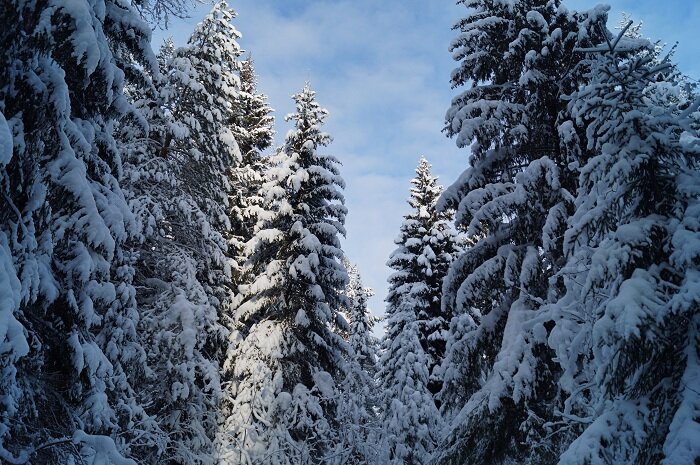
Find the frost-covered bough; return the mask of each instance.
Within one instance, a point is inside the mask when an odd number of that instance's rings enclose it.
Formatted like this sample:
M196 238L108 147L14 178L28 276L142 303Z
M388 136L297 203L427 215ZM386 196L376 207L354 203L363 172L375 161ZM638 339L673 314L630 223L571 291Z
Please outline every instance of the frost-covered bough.
M313 90L307 85L295 96L296 112L286 117L295 123L268 172L268 180L263 187L265 194L264 208L257 212L256 234L247 246L250 269L255 281L240 287L242 294L234 315L238 326L226 367L235 393L231 414L224 425L222 461L228 464L259 464L288 465L337 463L337 408L340 401L338 383L345 376L344 361L349 349L341 336L332 330L338 319L347 274L341 262L343 255L340 244L346 210L342 193L344 182L339 174L337 158L318 152L330 143L330 136L320 130L328 112L318 106Z
M0 111L4 116L0 122L0 350L2 377L0 384L0 460L4 463L85 463L134 464L125 457L137 455L151 422L138 403L134 388L142 382L145 371L145 352L138 342L132 258L123 245L137 233L136 223L119 184L123 166L112 133L116 119L130 110L123 93L124 75L130 71L123 58L128 53L145 68L156 63L149 45L150 31L126 0L47 2L12 0L3 5L3 27L0 33Z
M448 319L441 313L440 300L443 279L451 262L459 251L454 233L449 223L447 214L436 212L436 201L442 189L431 174L429 162L422 158L412 181L411 195L408 202L412 209L404 219L399 236L395 241L397 247L386 264L395 271L389 278L390 289L387 298L387 332L384 339L378 376L382 391L382 431L379 446L383 454L379 463L402 464L426 464L440 437L442 422L432 391L431 372L441 361L445 348Z
M19 431L16 425L26 420L20 408L28 396L23 390L27 388L22 371L18 373L18 364L23 362L22 358L29 354L29 345L25 328L21 322L22 284L18 277L14 259L7 232L3 230L0 234L0 289L4 290L0 302L0 398L0 458L7 461L26 462L32 450L31 437L20 438L27 431ZM0 113L0 168L3 178L5 178L7 166L11 162L13 155L12 133L2 113ZM2 217L4 221L6 212L2 210ZM6 179L2 179L4 185Z
M584 129L589 155L580 160L578 192L575 211L564 237L568 261L561 273L566 283L566 295L551 307L555 326L549 339L563 370L560 383L566 395L561 417L563 426L580 433L559 460L559 464L643 464L694 465L700 457L700 368L698 364L700 307L699 265L700 245L698 156L700 152L697 109L700 99L693 102L676 67L653 44L624 36L624 31L616 38L611 35L597 47L589 48L589 83L570 96L571 120L563 122L560 129L564 138L575 138Z
M461 2L470 12L454 26L458 33L450 48L459 65L452 74L453 87L468 87L454 99L447 113L446 133L461 147L471 146L470 166L442 196L438 208L456 210L456 224L473 244L454 262L446 278L442 305L445 313L455 315L451 323L446 357L443 366L442 412L449 423L447 435L436 452L434 463L451 464L551 463L558 455L559 443L568 441L559 433L555 423L561 402L556 384L558 369L546 339L553 325L543 308L561 292L562 282L549 280L563 264L562 236L573 207L576 183L571 170L579 152L576 142L560 137L557 123L566 113L566 104L561 97L574 91L583 80L583 53L575 50L599 42L598 22L605 19L605 8L585 13L569 12L556 0L466 0Z
M376 463L379 450L376 443L380 432L379 419L376 412L379 394L375 379L377 368L377 340L372 333L375 320L370 314L367 301L373 294L372 288L364 288L358 267L345 260L345 265L349 278L345 291L346 302L342 312L349 323L349 331L340 331L346 335L351 349L346 360L346 377L339 383L342 399L338 409L338 433L340 437L338 445L338 463L345 464L368 465Z
M215 441L222 418L222 402L225 397L221 384L220 366L226 351L228 336L223 320L232 299L231 262L227 241L230 234L226 205L232 188L229 178L239 162L238 150L232 135L233 100L237 95L238 77L236 60L241 53L235 40L240 36L230 21L235 16L225 3L219 2L197 27L184 48L175 49L171 40L165 42L159 55L160 73L142 85L135 83L128 88L138 112L122 122L120 134L126 165L125 187L141 228L141 237L132 245L139 253L136 278L141 319L140 330L146 342L151 375L143 390L150 412L157 420L160 428L156 447L143 460L148 463L217 464Z

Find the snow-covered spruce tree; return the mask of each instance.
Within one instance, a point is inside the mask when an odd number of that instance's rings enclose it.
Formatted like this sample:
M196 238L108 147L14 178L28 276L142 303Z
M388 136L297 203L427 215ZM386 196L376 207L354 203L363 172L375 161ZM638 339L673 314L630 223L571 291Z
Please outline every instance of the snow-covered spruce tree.
M364 288L358 267L345 260L345 265L349 278L345 291L346 301L343 311L349 323L348 341L351 349L346 362L346 377L340 384L342 398L338 409L339 431L340 438L338 448L339 463L363 465L376 463L378 449L376 444L379 433L379 425L376 409L378 405L378 388L375 381L377 369L377 339L372 335L373 321L368 308L368 300L373 294L372 288Z
M186 127L175 120L164 105L162 95L169 96L166 78L173 49L171 41L166 41L158 57L162 72L148 82L134 83L127 88L137 110L121 121L118 135L125 163L124 190L138 220L140 235L130 245L139 255L134 282L137 286L137 299L141 316L139 331L143 336L151 370L148 382L143 384L141 395L148 400L148 411L158 420L159 430L155 448L141 458L145 463L192 464L215 463L214 440L220 417L218 413L222 396L219 378L220 365L216 355L221 354L227 339L227 333L219 321L218 309L200 272L208 252L222 243L222 234L213 227L192 194L192 188L183 168L191 163L190 154L171 149L189 135ZM170 136L170 150L164 154L164 142Z
M169 120L157 154L166 161L146 161L140 172L162 191L154 201L162 204L163 212L148 220L154 227L150 241L157 245L146 254L157 267L148 267L144 276L144 302L148 302L149 312L144 330L151 334L155 381L152 391L165 393L152 404L170 443L161 459L167 463L213 463L217 461L215 439L222 419L221 406L225 398L220 381L220 367L227 350L228 338L223 319L230 311L233 294L232 272L234 260L228 244L232 234L229 216L229 200L233 194L232 173L240 161L240 154L230 127L239 84L237 60L241 52L236 40L241 36L231 23L235 13L222 1L217 3L192 33L186 46L175 50L164 71L165 81L159 95Z
M345 290L347 301L343 309L349 326L348 341L352 350L363 369L373 378L376 370L377 340L372 334L374 324L376 320L371 315L368 306L369 298L375 294L371 288L364 287L361 275L357 266L346 261L345 265L348 275L348 283Z
M265 211L259 214L255 237L248 244L248 264L255 281L241 287L242 294L235 315L238 328L227 365L228 377L233 383L234 401L231 413L225 424L223 462L229 464L259 464L288 465L334 463L338 394L337 382L344 378L344 362L348 349L341 336L331 330L337 319L347 275L343 266L339 238L344 232L345 207L340 189L345 185L338 171L339 161L318 151L330 143L330 136L320 130L328 112L319 106L308 84L295 96L296 112L287 117L295 123L268 174L269 178L263 187L266 196Z
M452 74L453 87L469 87L454 99L447 115L446 133L462 148L471 144L470 166L442 196L438 208L456 210L456 224L473 244L454 262L446 278L442 303L445 313L455 315L450 325L449 349L441 370L444 385L439 397L444 418L450 423L447 435L435 455L434 463L451 464L551 463L558 455L558 444L566 441L552 424L561 401L555 384L559 373L546 339L552 324L542 307L562 290L561 282L549 282L563 263L562 236L573 207L576 178L570 167L580 152L577 138L559 136L558 123L567 107L561 96L574 91L583 79L582 53L575 48L595 43L598 21L606 16L604 7L585 13L568 12L557 0L464 0L470 13L455 26L459 34L450 46L459 66Z
M623 33L590 50L590 83L571 95L570 108L572 119L562 124L562 132L585 128L591 156L582 159L576 211L564 236L569 260L564 271L567 293L552 309L557 323L549 339L564 370L561 383L567 396L561 425L581 433L562 456L559 464L643 464L692 465L700 460L699 340L700 298L698 291L698 266L700 262L700 225L698 221L699 180L697 159L700 151L697 112L700 99L693 103L684 92L683 80L675 66L650 43L626 38Z
M233 253L226 242L231 239L230 202L234 189L231 178L234 169L239 166L241 157L231 125L234 113L233 106L240 86L238 58L242 52L237 42L240 34L231 22L236 15L224 0L216 2L212 9L196 27L185 46L175 50L170 62L163 94L165 105L183 135L175 131L166 134L161 156L181 157L180 176L186 181L183 186L196 205L196 211L190 206L181 207L198 216L202 228L213 228L203 233L211 237L200 248L198 275L206 290L212 304L222 312L230 305L232 283ZM182 230L183 234L200 234L199 232Z
M234 108L234 120L232 124L235 137L246 165L253 165L259 161L261 153L272 145L274 138L274 118L272 114L273 110L267 102L267 96L258 92L257 85L257 78L252 57L250 55L240 63L240 90L233 104Z
M416 309L416 319L419 327L421 344L430 358L429 371L431 378L429 386L431 393L436 394L440 391L442 382L437 370L444 358L451 314L445 313L441 305L443 281L453 260L460 254L461 249L451 222L452 211L437 211L436 204L443 189L437 182L437 178L431 175L431 166L425 158L421 158L416 171L416 176L412 181L411 195L409 203L413 210L406 218L403 242L406 248L405 252L416 257L417 263L411 265L401 260L411 260L406 257L396 259L393 266L401 262L401 266L410 266L414 270L420 269L420 274L414 272L413 276L426 285L424 289L413 288L421 295L412 294L417 299L423 299Z
M406 464L416 465L429 463L431 455L440 437L442 421L432 395L428 389L429 378L428 367L431 359L424 351L420 343L418 326L410 312L395 311L387 316L387 325L390 329L385 336L386 344L380 358L379 376L382 399L381 404L381 431L377 442L379 462L393 465Z
M272 145L274 138L274 123L273 110L267 102L267 97L257 92L257 80L252 59L249 55L240 65L240 78L241 88L233 104L233 118L231 125L242 156L241 164L233 171L232 180L234 187L230 216L232 223L233 239L231 244L237 263L234 274L239 281L245 281L244 277L239 276L243 269L246 258L243 252L246 242L253 237L256 220L254 216L255 207L262 204L261 188L264 181L265 171L268 167L270 158L261 154Z
M137 320L130 255L124 249L125 242L136 233L135 222L119 184L123 166L112 133L115 120L130 109L123 93L124 75L130 73L131 63L124 59L127 55L148 69L156 62L149 45L150 31L126 1L33 2L12 0L3 2L3 28L0 32L0 111L3 115L0 172L0 250L2 266L2 322L0 326L3 375L0 414L0 460L4 463L134 463L122 457L137 454L150 423L133 392L145 373L145 355L136 333Z
M399 235L395 242L398 246L386 264L396 271L389 278L390 287L387 299L387 332L384 339L380 365L379 377L382 393L382 436L379 442L383 455L381 463L402 464L426 464L439 438L442 422L431 389L431 371L441 360L445 348L444 339L449 319L441 314L440 299L443 279L454 256L458 251L454 235L444 213L437 213L435 203L442 190L430 172L430 164L422 157L413 180L409 202L412 210L405 218Z

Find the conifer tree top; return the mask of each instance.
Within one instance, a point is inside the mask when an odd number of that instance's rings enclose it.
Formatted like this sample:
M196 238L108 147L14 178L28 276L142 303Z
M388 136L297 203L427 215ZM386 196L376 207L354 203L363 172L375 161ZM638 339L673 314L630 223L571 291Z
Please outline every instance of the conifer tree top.
M292 97L296 104L296 113L289 114L285 117L285 121L295 121L296 126L294 131L290 131L285 144L288 148L298 140L295 136L305 134L309 141L314 140L314 146L307 149L315 149L319 146L326 146L333 140L329 135L320 131L320 126L324 124L325 120L328 115L328 111L320 106L316 100L316 92L312 90L308 80L301 91Z
M339 171L339 161L332 156L318 153L317 148L328 144L332 138L320 130L327 113L315 100L315 94L307 83L301 92L293 96L298 112L288 115L286 119L296 122L287 135L284 145L272 160L274 165L267 172L268 181L264 185L266 209L256 227L256 236L247 244L248 252L254 254L250 264L255 268L255 257L269 241L281 244L288 240L292 245L281 247L279 259L295 261L289 270L289 279L308 279L318 304L338 309L339 289L345 286L347 275L340 261L343 256L338 235L345 235L344 223L346 211L341 190L345 185ZM275 237L269 237L273 230Z
M257 76L251 54L239 64L240 89L233 106L235 115L232 122L234 129L235 136L245 160L249 164L255 164L260 157L260 153L271 146L274 140L274 118L272 114L274 110L269 106L266 95L258 92L257 85Z
M417 175L412 180L411 196L407 202L416 210L407 217L409 218L413 217L419 219L436 219L431 217L435 215L435 211L434 207L442 191L442 187L437 182L438 178L432 175L431 170L432 166L425 157L421 157L418 166L415 171Z
M200 45L202 48L201 52L205 54L209 52L217 53L216 48L220 48L223 43L227 45L226 51L235 51L240 53L240 49L236 41L241 37L240 32L233 26L231 22L238 14L227 4L226 0L220 0L214 6L204 19L196 26L188 41L189 45ZM222 44L217 44L212 41L221 39Z
M255 94L257 91L257 76L255 72L254 62L251 54L247 54L249 55L241 63L240 77L241 79L241 91L246 92L250 94Z

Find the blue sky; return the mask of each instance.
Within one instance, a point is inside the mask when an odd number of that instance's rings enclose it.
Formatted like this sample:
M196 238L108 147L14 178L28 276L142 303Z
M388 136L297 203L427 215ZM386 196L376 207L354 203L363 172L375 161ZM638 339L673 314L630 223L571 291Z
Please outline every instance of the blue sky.
M465 10L450 0L227 0L239 15L234 24L243 35L240 41L242 48L252 53L260 79L259 89L268 95L277 117L278 143L282 140L289 127L282 118L294 109L290 95L301 88L306 79L316 91L319 102L331 112L326 129L335 139L328 151L343 161L343 175L347 183L346 196L348 208L346 254L360 267L365 283L378 293L370 302L375 314L383 313L386 280L390 272L384 265L394 247L393 240L408 209L406 202L410 180L420 157L424 155L433 165L442 184L449 185L466 166L468 152L459 149L441 133L445 112L455 91L450 88L449 76L454 65L447 48L453 35L451 26ZM700 0L615 0L606 2L612 6L611 20L616 23L623 11L644 22L644 35L669 43L680 42L676 58L685 72L694 78L700 78L700 60L697 43L700 26ZM187 19L173 21L169 31L156 31L153 42L157 48L165 35L172 35L177 45L183 45L194 26L209 9L209 5L198 5ZM565 0L564 4L573 9L589 8L596 3L583 0Z

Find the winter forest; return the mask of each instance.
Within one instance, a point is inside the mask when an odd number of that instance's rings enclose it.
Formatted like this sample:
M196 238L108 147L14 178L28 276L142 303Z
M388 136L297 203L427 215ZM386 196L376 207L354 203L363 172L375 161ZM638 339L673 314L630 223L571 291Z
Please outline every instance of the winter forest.
M374 258L392 269L384 309L369 310L371 294L355 261L342 248L347 213L342 161L324 127L328 114L310 82L288 90L296 110L285 117L275 113L259 83L252 52L242 48L234 0L217 0L180 46L152 38L175 18L188 17L188 0L0 0L0 464L52 465L700 465L700 88L675 62L675 46L647 36L641 18L612 18L606 5L574 10L563 0L459 0L449 49L455 70L442 81L454 98L444 102L443 134L465 154L462 171L438 180L429 161L416 153L415 177L404 189L409 206L389 256Z

